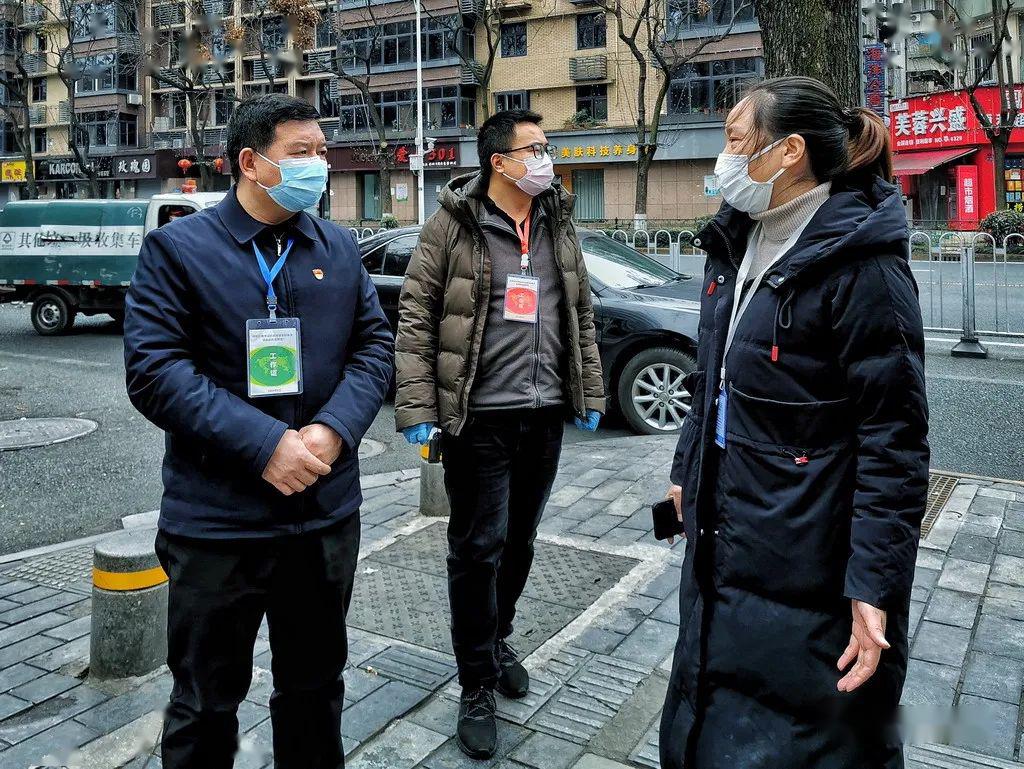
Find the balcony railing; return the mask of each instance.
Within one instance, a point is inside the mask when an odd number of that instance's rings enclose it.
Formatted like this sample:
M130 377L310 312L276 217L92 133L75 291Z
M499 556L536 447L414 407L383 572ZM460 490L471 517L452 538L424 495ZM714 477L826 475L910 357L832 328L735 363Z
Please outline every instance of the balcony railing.
M252 61L247 80L268 80L270 76L279 77L283 74L283 68L277 63L272 61L265 63L261 60Z
M26 3L23 8L23 23L27 25L34 25L42 23L48 16L47 10L42 6L36 3Z
M202 6L204 11L207 16L224 17L229 17L234 15L234 4L233 0L203 0Z
M38 74L42 74L46 72L48 68L45 54L34 53L32 54L25 54L23 58L23 62L26 72L31 75Z
M304 60L303 73L309 75L323 73L329 73L334 71L334 51L317 51L304 53Z
M29 124L35 126L48 124L48 111L46 105L31 105L29 108Z
M608 77L607 57L603 55L575 57L569 60L569 77L573 82L604 80Z
M154 6L152 10L152 22L154 27L158 28L184 24L185 18L185 10L183 5L179 4L165 4Z

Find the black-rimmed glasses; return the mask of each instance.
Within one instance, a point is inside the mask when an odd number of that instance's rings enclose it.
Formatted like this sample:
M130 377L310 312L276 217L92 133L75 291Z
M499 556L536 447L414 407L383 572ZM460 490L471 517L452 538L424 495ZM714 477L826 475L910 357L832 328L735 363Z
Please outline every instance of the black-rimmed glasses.
M554 159L557 149L556 145L549 144L543 144L538 142L516 148L507 149L503 155L517 151L529 149L532 150L534 158L539 159L546 154Z

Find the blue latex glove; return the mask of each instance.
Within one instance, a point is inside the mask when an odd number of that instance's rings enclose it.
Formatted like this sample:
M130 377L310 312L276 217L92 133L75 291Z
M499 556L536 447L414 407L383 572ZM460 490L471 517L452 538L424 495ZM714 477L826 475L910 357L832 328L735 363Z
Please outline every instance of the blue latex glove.
M423 445L428 443L432 432L435 428L435 425L428 423L422 423L402 430L402 433L409 444L418 444Z
M597 430L601 416L600 412L593 410L587 410L587 416L585 420L578 417L575 420L575 426L579 429L584 431L593 432Z

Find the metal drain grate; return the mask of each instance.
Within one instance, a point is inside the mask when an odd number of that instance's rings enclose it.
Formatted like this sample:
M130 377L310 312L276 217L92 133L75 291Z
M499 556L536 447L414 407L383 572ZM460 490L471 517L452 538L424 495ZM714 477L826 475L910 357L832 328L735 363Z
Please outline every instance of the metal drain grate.
M929 473L929 487L925 514L921 526L921 538L926 537L952 494L958 482L957 477L940 473Z
M18 579L59 590L74 590L87 593L91 592L91 581L93 557L93 545L86 545L55 552L47 555L19 562L1 571L5 579Z

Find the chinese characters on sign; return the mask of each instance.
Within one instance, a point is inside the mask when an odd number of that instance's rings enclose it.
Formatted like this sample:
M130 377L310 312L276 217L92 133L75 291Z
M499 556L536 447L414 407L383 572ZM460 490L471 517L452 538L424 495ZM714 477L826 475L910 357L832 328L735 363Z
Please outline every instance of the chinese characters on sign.
M977 203L978 169L971 165L955 166L956 191L956 216L958 220L957 226L966 227L975 225L979 219L979 211Z
M117 176L123 176L130 174L149 174L152 169L152 162L150 158L146 157L141 159L137 158L119 160L117 167Z
M429 151L425 151L423 157L425 167L455 167L458 163L458 157L457 144L441 145ZM395 153L395 163L399 166L408 166L415 148L403 145L396 148Z
M612 145L595 145L568 147L562 147L559 154L561 159L568 160L581 158L612 157L635 157L637 153L637 148L635 144L624 145L620 144Z
M864 46L864 71L865 105L877 114L884 117L885 109L887 51L884 44L878 43Z
M26 161L22 160L18 161L4 161L2 164L2 182L22 182L26 181Z
M890 102L890 134L894 150L922 150L936 148L979 146L987 145L988 141L983 128L965 91L949 91L914 97ZM1000 99L997 87L980 87L976 93L980 108L993 124L999 125ZM1024 112L1016 118L1014 129L1024 128ZM1024 99L1024 89L1016 88L1014 96L1019 103ZM1012 141L1023 141L1024 136L1016 137Z

